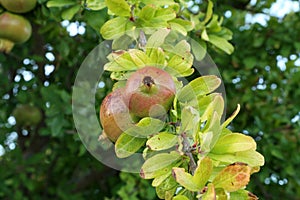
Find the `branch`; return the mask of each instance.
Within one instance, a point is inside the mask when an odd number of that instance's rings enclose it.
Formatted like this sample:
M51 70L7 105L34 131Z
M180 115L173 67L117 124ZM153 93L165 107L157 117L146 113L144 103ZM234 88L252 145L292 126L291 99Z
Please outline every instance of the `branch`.
M190 158L189 165L191 174L194 175L194 173L197 167L197 165L195 161L192 153L191 152L192 149L189 143L188 139L186 135L186 133L182 133L181 135L183 139L183 150L186 155Z

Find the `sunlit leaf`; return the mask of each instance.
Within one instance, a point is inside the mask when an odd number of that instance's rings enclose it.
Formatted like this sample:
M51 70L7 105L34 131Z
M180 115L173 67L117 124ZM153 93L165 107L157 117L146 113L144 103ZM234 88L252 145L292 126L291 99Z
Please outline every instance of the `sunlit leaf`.
M238 152L231 154L224 154L220 155L211 153L208 156L214 160L220 161L229 164L229 163L240 162L247 163L248 165L252 167L257 166L263 166L265 161L264 162L264 158L261 154L254 150L250 150L246 151Z
M213 2L209 0L208 3L206 14L204 21L204 23L207 23L211 18L213 14Z
M252 168L247 165L242 163L236 163L226 167L216 176L212 182L215 186L215 188L224 188L227 192L232 192L236 191L245 186L249 183L250 179L250 175L251 169Z
M173 200L189 200L189 198L183 195L176 195L176 196L171 199Z
M181 158L181 156L179 153L175 152L170 152L172 153L162 153L155 155L152 157L146 160L141 169L140 176L145 179L150 179L155 178L164 174L170 172L173 167L177 165Z
M146 143L147 139L145 138L135 137L131 135L125 134L127 133L122 133L115 143L115 150L117 157L121 158L125 158L130 156L136 152Z
M208 157L204 157L200 162L200 163L196 169L194 173L193 180L199 188L203 188L205 186L211 175L213 167L213 164L210 158Z
M105 0L86 0L86 7L92 10L100 10L106 7Z
M48 1L46 5L50 8L51 7L61 7L73 5L78 3L77 2L72 0L51 0L49 1Z
M187 102L192 101L192 100L197 98L197 96L204 95L208 94L212 92L217 88L218 88L221 83L221 81L217 76L213 75L208 75L206 76L202 76L198 78L195 79L185 86L178 92L177 97L179 101L183 102Z
M150 135L158 133L158 132L164 128L164 126L165 122L161 121L161 120L149 117L144 117L146 118L142 118L136 125L131 127L127 130L126 131L127 134L134 136L140 137L144 137L144 138Z
M205 152L209 152L214 146L218 140L221 132L220 121L220 117L217 112L213 112L212 116L211 117L207 122L205 130L203 134L201 135L202 139L202 150Z
M189 135L193 137L195 137L195 136L199 129L199 125L200 119L199 112L194 108L190 106L187 106L183 108L181 112L181 123L180 132L184 132Z
M240 105L238 104L237 108L231 116L227 118L225 122L222 124L222 128L224 128L228 126L232 120L236 117L240 110Z
M131 10L129 4L124 0L105 0L105 3L110 11L119 16L130 16L131 14L130 15Z
M214 35L209 35L209 42L213 44L214 45L228 54L229 54L233 53L234 49L234 47L225 39L221 37Z
M157 47L155 48L162 47L160 46L164 43L165 39L170 32L170 30L168 29L159 29L159 30L153 33L149 38L147 42L146 48L153 48Z
M126 31L131 29L133 27L133 23L128 19L124 17L117 17L107 21L101 28L100 31L100 35L101 33L102 37L108 40L115 39L123 35Z
M193 177L190 173L185 172L185 169L177 167L174 167L172 170L173 177L175 178L176 182L177 182L182 186L188 190L193 191L199 191L201 188L196 183Z
M228 134L219 138L219 139L212 150L211 151L212 153L219 154L235 153L241 151L252 150L250 149L255 150L256 148L256 143L252 137L243 134L237 133L231 133L233 134Z
M168 149L172 147L176 144L178 140L176 135L166 132L162 132L152 137L148 140L146 144L151 150L158 151Z

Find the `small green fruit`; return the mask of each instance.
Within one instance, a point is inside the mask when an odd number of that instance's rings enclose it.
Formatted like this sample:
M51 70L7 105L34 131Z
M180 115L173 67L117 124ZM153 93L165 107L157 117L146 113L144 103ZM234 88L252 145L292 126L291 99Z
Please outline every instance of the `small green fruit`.
M30 37L32 32L32 28L30 22L25 18L19 15L10 13L11 12L5 12L0 15L0 38L6 39L11 41L14 43L23 43L27 41Z
M17 106L13 111L13 113L12 113L15 118L16 122L18 126L34 126L38 124L39 124L42 119L42 114L39 108L36 107L31 105L25 104L20 104L22 105L17 105Z
M37 0L1 0L1 3L3 7L9 11L17 13L25 13L31 10L36 6Z
M127 97L126 99L130 112L139 117L145 117L149 116L154 117L159 117L164 115L170 108L172 104L176 91L175 84L172 78L168 73L161 69L154 67L148 66L134 72L127 80L125 92Z

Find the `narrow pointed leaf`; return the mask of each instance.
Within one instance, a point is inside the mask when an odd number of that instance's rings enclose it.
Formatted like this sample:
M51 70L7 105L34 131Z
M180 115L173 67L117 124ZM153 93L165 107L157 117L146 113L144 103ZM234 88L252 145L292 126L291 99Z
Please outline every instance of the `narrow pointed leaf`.
M222 128L224 128L228 126L232 120L236 117L240 110L240 105L238 104L237 108L232 115L228 118L227 119L222 125Z
M176 195L176 196L171 199L173 200L189 200L189 198L183 195Z

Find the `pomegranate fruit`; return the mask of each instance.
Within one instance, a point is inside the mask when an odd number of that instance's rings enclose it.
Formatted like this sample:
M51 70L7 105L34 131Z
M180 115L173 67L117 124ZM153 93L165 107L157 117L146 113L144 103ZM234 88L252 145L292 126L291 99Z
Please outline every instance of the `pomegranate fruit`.
M25 13L33 9L36 5L37 0L0 0L1 3L3 7L9 11L17 13Z
M106 135L111 141L115 142L121 134L131 126L132 126L134 122L134 118L129 112L129 110L124 101L124 88L119 88L121 89L117 89L106 96L102 102L100 109L100 121L103 128L104 134L103 132L105 138Z
M1 38L9 40L14 43L23 43L27 41L30 37L32 33L32 28L30 22L25 18L19 15L10 13L11 12L5 12L0 15L0 38Z
M128 79L125 88L125 92L127 97L126 102L128 105L130 112L139 117L145 117L149 116L154 117L159 117L164 115L170 108L172 104L176 91L175 84L172 78L168 73L161 69L155 67L149 66L140 69L133 73Z

